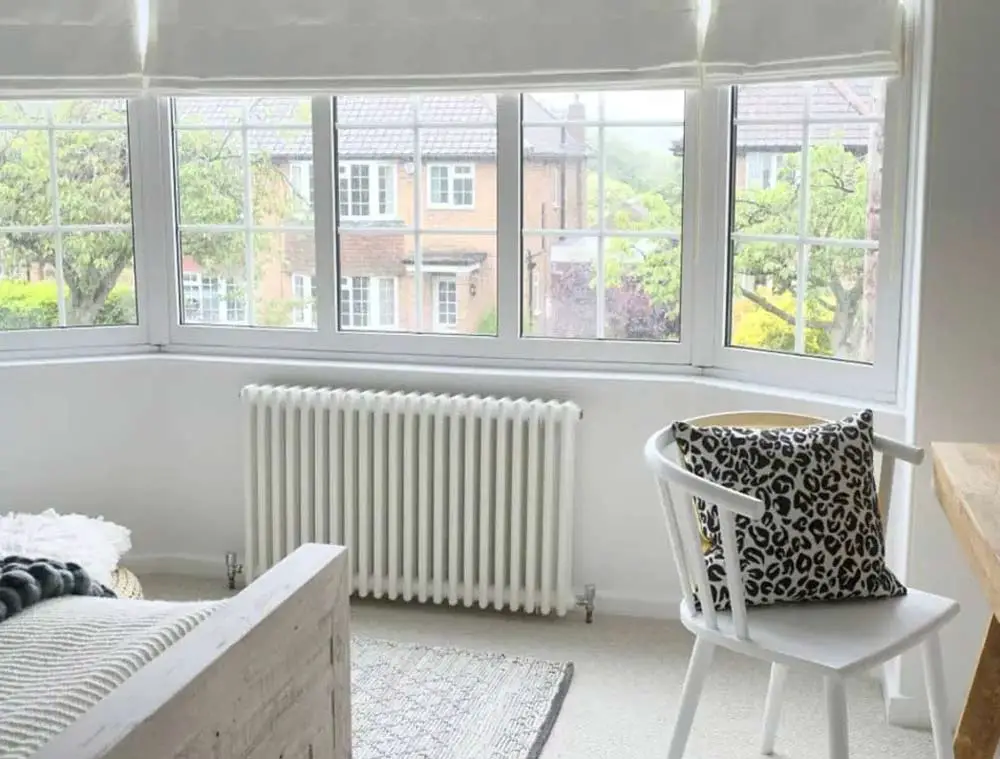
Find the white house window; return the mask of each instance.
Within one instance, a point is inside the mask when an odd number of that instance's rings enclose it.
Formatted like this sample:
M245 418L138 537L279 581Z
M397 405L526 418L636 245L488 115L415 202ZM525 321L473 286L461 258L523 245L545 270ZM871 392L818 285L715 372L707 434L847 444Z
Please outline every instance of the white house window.
M449 331L455 329L458 323L458 297L456 276L439 276L434 279L434 307L435 327L439 330Z
M475 201L475 167L470 164L433 164L428 167L430 205L434 207L447 208L473 208Z
M393 329L396 324L396 279L391 277L354 276L340 278L340 325L342 329Z
M234 281L215 276L208 276L195 272L184 272L183 277L183 295L184 319L186 323L209 324L242 324L245 320L245 308L243 304L243 297L239 287Z
M306 216L315 203L314 196L314 169L312 161L294 160L289 163L289 184L294 196L294 202L301 207Z
M772 152L751 152L746 154L746 187L752 189L769 189L775 186L779 180L779 174L784 164L784 154Z
M316 327L314 307L316 295L316 283L311 275L298 273L294 273L291 278L292 286L292 294L295 301L292 318L293 325L303 327Z
M340 162L338 170L339 211L341 218L386 218L396 216L395 200L395 166L391 164Z

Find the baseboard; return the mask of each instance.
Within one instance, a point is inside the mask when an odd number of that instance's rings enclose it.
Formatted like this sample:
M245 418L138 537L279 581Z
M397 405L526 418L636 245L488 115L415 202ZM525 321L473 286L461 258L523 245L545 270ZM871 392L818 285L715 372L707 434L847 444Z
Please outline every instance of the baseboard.
M220 558L211 558L193 555L134 555L128 554L122 560L122 564L138 575L149 574L167 574L210 579L226 579L226 569L224 561Z
M671 620L679 620L679 601L654 601L628 596L624 594L603 591L597 587L595 602L595 617L599 617L603 614L618 616Z

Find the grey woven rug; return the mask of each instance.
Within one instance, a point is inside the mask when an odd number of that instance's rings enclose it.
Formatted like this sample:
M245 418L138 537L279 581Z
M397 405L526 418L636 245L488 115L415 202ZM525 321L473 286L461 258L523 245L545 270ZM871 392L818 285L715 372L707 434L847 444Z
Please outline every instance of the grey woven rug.
M353 759L537 759L553 727L572 678L573 665L466 650L430 647L357 637L353 640L351 665L352 680Z

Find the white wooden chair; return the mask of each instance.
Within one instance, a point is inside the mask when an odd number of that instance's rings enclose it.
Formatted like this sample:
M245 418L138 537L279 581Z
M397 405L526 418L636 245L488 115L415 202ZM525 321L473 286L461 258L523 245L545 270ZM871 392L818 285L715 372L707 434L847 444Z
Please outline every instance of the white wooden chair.
M761 750L764 755L773 753L786 674L790 667L801 667L824 677L830 759L848 759L848 725L844 682L848 676L864 673L920 644L937 759L954 759L947 712L943 669L938 630L960 610L956 601L911 589L907 596L888 600L746 607L736 550L735 515L760 519L764 509L763 502L698 477L667 456L668 448L675 443L671 426L654 433L645 446L645 457L657 480L682 590L681 621L696 637L667 759L682 759L714 650L719 646L772 663L766 702ZM708 604L695 611L694 587L708 588L708 579L696 517L690 498L672 498L671 485L718 507L723 556L732 611L718 612ZM756 428L803 426L827 421L813 417L774 412L740 412L687 419L694 426L736 426ZM881 453L878 498L884 524L889 505L896 459L915 465L923 460L923 450L876 435L875 446Z

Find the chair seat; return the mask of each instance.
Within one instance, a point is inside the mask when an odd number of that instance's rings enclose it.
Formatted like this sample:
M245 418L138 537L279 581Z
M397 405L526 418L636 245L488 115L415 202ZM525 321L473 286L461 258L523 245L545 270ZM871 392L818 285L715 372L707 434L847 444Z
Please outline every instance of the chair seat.
M953 618L959 611L959 604L951 599L911 589L906 596L888 599L781 605L747 608L750 640L742 641L736 639L731 615L727 612L718 612L718 630L708 629L701 614L690 614L682 603L681 622L693 633L723 647L758 658L795 666L803 666L843 675L863 671L890 659L916 644L924 636Z

